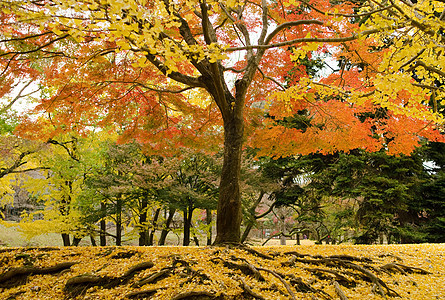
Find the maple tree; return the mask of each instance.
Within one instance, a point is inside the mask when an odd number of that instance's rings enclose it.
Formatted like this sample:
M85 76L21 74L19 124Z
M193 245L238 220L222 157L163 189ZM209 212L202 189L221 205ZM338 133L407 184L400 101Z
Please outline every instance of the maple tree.
M61 132L71 130L86 132L91 124L96 126L114 124L122 130L124 139L134 138L145 143L148 149L157 154L174 153L178 146L192 146L207 149L217 146L223 129L224 157L219 189L216 243L238 243L240 239L241 209L240 172L244 139L260 150L259 155L283 156L319 152L347 151L359 147L373 152L385 146L392 153L406 153L413 150L421 136L435 140L442 139L437 127L442 118L433 110L442 99L443 89L438 84L444 77L445 61L442 54L444 4L439 1L370 1L358 4L343 2L286 0L275 2L262 1L164 0L145 1L141 0L48 0L12 1L4 0L0 2L1 17L0 63L2 67L3 92L8 92L20 78L36 80L42 85L42 96L35 113L45 112L49 114L53 130L43 130L38 118L30 118L21 129L22 134L47 139ZM333 57L345 59L341 69L318 81L305 76L299 60L315 52L332 52ZM275 125L270 119L262 120L265 107L276 120L291 116L305 108L313 126L304 130ZM382 108L387 110L387 117L379 120L359 117ZM264 126L256 129L262 121Z

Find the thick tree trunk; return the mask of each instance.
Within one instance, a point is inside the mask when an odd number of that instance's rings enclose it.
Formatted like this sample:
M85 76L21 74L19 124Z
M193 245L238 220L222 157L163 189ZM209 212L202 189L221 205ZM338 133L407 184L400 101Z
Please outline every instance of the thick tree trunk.
M159 245L165 245L166 238L169 232L169 228L172 221L175 213L175 209L174 208L170 208L168 214L168 216L164 225L164 228L162 229L158 244Z
M239 244L241 235L240 230L242 218L240 190L240 176L243 136L243 123L242 114L238 114L232 113L229 120L224 120L224 157L219 192L219 197L217 211L217 235L214 243L215 245L227 243Z

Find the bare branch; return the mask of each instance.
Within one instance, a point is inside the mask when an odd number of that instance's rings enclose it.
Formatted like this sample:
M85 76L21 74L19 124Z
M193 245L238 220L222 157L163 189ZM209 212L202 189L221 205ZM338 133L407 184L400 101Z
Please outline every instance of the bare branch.
M421 66L425 69L429 71L437 74L443 77L445 77L445 72L438 69L432 66L427 65L427 64L422 61L418 60L419 61L416 61L415 65L408 69L408 71L414 70L416 67Z
M319 9L305 0L299 0L303 3L315 11L319 13L324 15L335 16L341 16L351 18L356 18L368 16L376 13L391 9L393 7L392 5L386 6L382 6L381 8L377 9L367 12L359 14L352 14L334 13L330 13L330 12Z
M60 36L57 38L53 40L49 41L49 42L34 49L26 51L15 51L7 52L0 54L0 57L6 56L12 54L28 54L33 53L45 48L58 41L66 38L70 36L67 34Z
M53 32L44 32L44 33L33 35L29 35L29 36L13 38L2 40L0 40L0 43L4 43L14 41L22 41L31 39L43 36L50 34L53 34Z
M23 86L14 99L11 100L4 108L0 110L0 114L5 112L11 108L13 104L21 98L26 97L38 91L38 90L30 92L30 93L23 95L22 94L27 87L32 83L32 80L30 80Z
M311 19L313 20L301 20L286 22L277 26L267 37L264 43L267 46L270 42L278 33L287 28L303 25L308 25L313 24L322 25L325 23L319 20Z
M285 86L280 83L275 79L271 77L265 75L261 69L259 67L258 69L259 71L265 79L271 80L273 82L277 85L284 91L286 90Z
M364 31L358 34L353 34L349 36L344 37L332 38L316 38L318 37L311 38L300 38L282 42L274 43L275 44L256 45L241 47L230 47L226 49L227 52L231 52L243 50L254 49L261 49L265 50L273 48L276 48L293 45L299 43L308 43L312 42L327 43L340 43L355 40L362 36L365 36L384 31L389 30L399 29L404 27L404 25L400 25L395 27L390 27L378 28Z

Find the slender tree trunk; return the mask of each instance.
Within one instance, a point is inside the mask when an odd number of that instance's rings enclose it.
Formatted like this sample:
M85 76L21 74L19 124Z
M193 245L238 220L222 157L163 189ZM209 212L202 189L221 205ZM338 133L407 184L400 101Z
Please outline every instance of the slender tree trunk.
M92 247L93 246L97 246L96 240L95 239L93 235L91 233L90 235L90 239Z
M247 220L247 225L245 229L241 238L241 243L243 243L246 241L249 234L252 228L254 227L256 220L255 212L263 197L265 192L263 191L261 191L257 199L254 204L250 207L249 211L250 215Z
M120 195L117 199L116 204L116 246L121 246L122 242L122 200Z
M67 195L63 194L61 200L61 205L59 209L60 212L62 216L68 216L70 212L70 208L71 198L70 194ZM70 238L68 233L61 233L64 246L69 246L71 245ZM71 192L71 182L69 181L65 181L65 185L67 185Z
M193 233L193 239L196 246L199 246L199 240L196 234L197 233Z
M282 233L280 237L280 245L286 245L286 235L285 237L286 232L284 231L286 231L285 222L285 218L283 215L281 218L281 231Z
M210 209L206 209L206 223L208 227L207 236L207 245L211 245L212 243L212 225L211 227L212 219L212 213Z
M158 245L165 245L166 238L169 232L170 225L173 219L175 213L175 209L173 208L169 208L168 215L167 219L161 232L160 239L159 237Z
M243 136L243 121L242 114L230 113L230 119L224 119L224 157L219 191L219 195L217 211L217 235L214 244L232 243L239 244L241 235L240 230L242 218L240 187L240 176Z
M148 241L147 241L146 245L152 246L154 241L154 235L156 230L157 224L159 217L161 209L162 208L157 208L157 209L154 216L153 221L152 227L153 225L153 227L148 237Z
M188 222L189 220L188 215L188 211L189 210L185 209L183 211L183 246L188 246L190 242L190 225Z
M251 230L254 226L254 222L253 221L249 221L245 229L241 238L241 243L244 243L246 241L249 234Z
M297 245L301 245L300 237L300 233L297 232L296 235L296 243Z
M141 203L139 219L139 246L144 246L148 245L147 234L147 213L148 199L144 196L142 197Z
M74 237L73 239L72 246L78 246L80 242L82 239L83 238Z
M106 246L107 242L106 241L106 223L105 219L106 215L106 206L104 202L101 202L101 211L102 217L100 221L100 246Z

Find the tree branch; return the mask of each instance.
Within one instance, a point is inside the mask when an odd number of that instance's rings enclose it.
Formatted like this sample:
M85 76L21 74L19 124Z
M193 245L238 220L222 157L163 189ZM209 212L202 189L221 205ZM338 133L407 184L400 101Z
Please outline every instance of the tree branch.
M274 43L275 44L256 45L240 47L230 47L226 49L226 52L233 52L242 50L255 49L260 49L265 50L273 48L276 48L293 45L299 43L319 42L320 43L338 43L350 41L358 39L359 37L381 32L387 30L392 30L399 29L404 27L404 25L400 25L395 27L390 27L378 28L364 31L358 34L353 34L349 36L344 37L332 38L316 38L318 37L310 38L300 38L282 42Z
M267 46L270 42L278 33L287 28L303 25L308 25L313 24L322 25L325 23L322 21L313 19L311 20L298 20L294 21L286 22L277 26L267 37L264 43Z
M15 51L7 52L0 54L0 57L6 56L12 54L28 54L32 53L37 52L42 49L45 48L58 41L66 38L70 36L67 34L60 36L57 38L53 40L49 41L49 42L34 49L26 51Z

